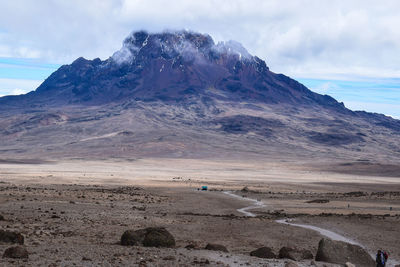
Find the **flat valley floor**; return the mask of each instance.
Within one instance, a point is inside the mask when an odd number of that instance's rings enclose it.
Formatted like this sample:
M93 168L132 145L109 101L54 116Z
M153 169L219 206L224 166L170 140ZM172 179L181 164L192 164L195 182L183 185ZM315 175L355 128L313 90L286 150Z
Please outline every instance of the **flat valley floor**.
M276 222L281 219L291 219L295 223L317 226L342 235L362 245L371 253L381 248L389 252L391 260L400 260L400 178L395 175L387 177L376 172L358 174L356 165L350 165L349 171L327 172L317 168L318 162L312 165L300 162L236 161L185 159L153 159L86 161L81 159L60 161L46 161L0 160L0 214L5 217L0 223L0 229L18 231L24 235L26 248L30 254L28 260L0 258L0 266L284 266L290 260L278 259L262 259L249 256L250 251L265 246L272 247L276 254L283 245L307 249L315 255L321 235L315 231ZM119 244L122 233L127 230L155 226L163 226L176 238L176 248L162 248L126 247ZM250 218L237 210L252 205L248 198L262 201L265 205L251 210L256 216ZM204 250L206 243L217 243L225 246L230 253ZM307 260L296 263L301 266L336 266L318 262ZM0 253L4 251L11 244L0 244ZM203 186L208 186L208 191L197 190ZM240 197L233 197L223 192L231 192ZM186 245L192 245L193 249L186 249Z

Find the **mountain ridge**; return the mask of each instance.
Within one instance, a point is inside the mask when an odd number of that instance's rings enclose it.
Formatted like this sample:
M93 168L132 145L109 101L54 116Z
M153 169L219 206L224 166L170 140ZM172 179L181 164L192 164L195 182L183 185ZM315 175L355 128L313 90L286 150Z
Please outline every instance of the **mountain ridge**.
M300 83L282 74L273 73L264 61L248 53L238 42L215 43L209 35L184 31L151 34L141 31L132 33L124 40L122 48L106 60L77 58L72 64L62 66L45 80L36 90L25 95L0 98L0 135L1 155L13 157L36 155L42 157L136 157L160 156L164 157L279 158L337 158L397 161L400 155L400 121L378 114L351 111L332 97L315 93Z
M185 31L172 33L151 34L141 31L132 34L126 38L121 49L113 54L109 59L103 61L99 59L87 60L81 57L77 59L70 65L64 65L52 74L33 92L27 95L39 99L54 93L64 100L64 104L85 103L103 104L108 102L117 101L125 97L149 101L160 99L178 101L195 93L221 98L221 94L213 94L203 89L214 88L238 100L252 100L273 103L288 103L305 104L312 101L325 105L340 105L330 96L315 94L298 82L282 74L276 74L270 71L265 62L256 56L251 56L240 44L233 41L215 44L210 36ZM53 97L50 102L56 103L61 101ZM102 91L101 88L108 88L113 90Z

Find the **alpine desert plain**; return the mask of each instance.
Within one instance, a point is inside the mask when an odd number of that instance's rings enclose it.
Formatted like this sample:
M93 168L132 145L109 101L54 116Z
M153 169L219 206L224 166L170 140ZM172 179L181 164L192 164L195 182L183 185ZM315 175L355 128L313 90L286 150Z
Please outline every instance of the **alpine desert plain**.
M277 223L277 219L292 219L296 223L312 225L338 233L362 245L371 253L380 248L388 250L391 259L400 259L400 201L399 169L394 166L371 166L365 162L342 162L332 166L328 163L255 161L150 158L125 160L120 159L85 161L81 159L56 161L14 160L2 160L0 166L0 193L1 209L4 220L0 221L1 228L21 232L25 238L25 245L30 255L28 260L1 258L0 266L237 266L284 266L291 260L283 259L265 259L249 256L250 251L268 245L276 254L283 245L310 250L315 255L322 234L309 229ZM125 247L119 244L124 230L163 226L176 238L176 247L170 248ZM253 204L247 198L260 200L266 205L251 210L256 216L247 216L237 210ZM298 266L337 266L332 264L310 260L297 261ZM217 243L225 246L229 252L203 250L207 243ZM236 198L223 193L229 191L243 198ZM203 186L208 186L208 191L197 190ZM7 249L8 245L1 244L1 250ZM368 168L374 168L372 175ZM311 200L317 203L306 203Z

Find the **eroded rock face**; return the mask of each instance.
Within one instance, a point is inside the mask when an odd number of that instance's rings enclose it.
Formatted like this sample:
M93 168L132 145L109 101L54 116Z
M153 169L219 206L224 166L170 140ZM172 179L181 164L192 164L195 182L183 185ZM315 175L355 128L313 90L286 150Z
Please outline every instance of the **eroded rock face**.
M4 230L0 230L0 242L7 243L11 243L24 244L24 239L23 235L17 232L13 232Z
M253 256L261 258L276 258L276 256L274 252L273 252L271 248L267 247L262 247L250 252L250 256Z
M168 232L165 228L161 227L151 227L143 229L135 230L129 230L125 231L121 237L121 245L130 246L136 246L157 247L175 247L175 240L171 233Z
M317 261L322 261L331 263L342 264L344 265L348 262L350 262L357 266L373 267L375 266L375 262L371 256L362 248L359 246L339 241L335 241L328 239L322 239L319 243L316 258Z
M295 261L299 261L305 259L313 259L313 255L309 250L301 249L290 247L282 247L279 252L279 258L285 258L290 259Z
M205 249L210 250L218 251L229 252L225 246L218 244L216 244L208 243L205 248Z
M29 256L29 254L25 247L21 246L14 246L16 247L11 247L6 249L3 255L3 258L7 258L22 259L27 259Z

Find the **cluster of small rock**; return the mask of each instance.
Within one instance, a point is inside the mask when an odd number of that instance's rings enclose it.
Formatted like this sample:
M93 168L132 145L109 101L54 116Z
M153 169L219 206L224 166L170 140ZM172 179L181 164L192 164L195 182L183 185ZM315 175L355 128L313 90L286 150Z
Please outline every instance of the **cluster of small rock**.
M277 254L272 248L265 246L250 252L250 256L269 259L287 259L292 260L286 263L287 267L293 267L297 266L296 262L304 260L314 260L343 265L348 267L355 266L375 266L375 262L372 258L364 249L359 246L337 241L333 241L329 239L322 239L318 245L318 250L315 258L311 251L287 246L281 248ZM120 240L120 244L126 246L134 246L175 248L176 244L174 236L163 227L150 227L145 229L133 230L128 230L123 233ZM3 254L3 258L22 259L29 259L29 254L24 244L24 237L21 233L4 230L0 230L0 242L3 243L17 244L6 249ZM229 252L225 246L218 244L208 243L203 249L224 252ZM188 249L202 249L192 244L185 247ZM173 258L164 260L175 260Z
M314 260L321 261L330 263L339 264L350 267L353 266L360 266L371 267L375 266L375 261L364 249L359 246L339 241L335 241L328 239L321 239L318 245L318 250ZM310 260L314 259L313 254L308 250L291 247L282 247L279 251L278 255L274 253L272 249L268 247L262 247L251 252L250 255L262 258L276 259L275 258L294 260L292 261ZM291 266L296 266L295 263L291 262Z
M348 266L360 266L371 267L375 266L374 260L364 249L359 246L339 241L333 241L329 239L322 239L318 245L318 250L314 260L320 261ZM161 247L175 247L175 240L171 233L169 233L164 227L153 227L137 230L126 230L121 237L121 245L130 246ZM311 251L305 249L301 249L293 247L285 247L287 246L281 248L277 254L270 247L262 247L250 252L250 256L269 259L290 259L294 262L288 262L289 266L297 266L295 262L305 260L313 260L314 256ZM224 245L208 243L203 249L216 251L229 252ZM188 249L194 249L197 247L192 244L185 247Z
M24 236L18 232L14 232L5 230L0 230L0 242L4 243L17 244L19 244L17 246L13 246L6 249L3 254L3 258L25 259L29 258L29 254L25 247L23 246L24 242Z
M29 255L27 249L23 246L24 242L24 236L21 234L17 232L10 231L4 230L0 230L0 241L1 243L14 244L18 244L18 245L10 247L5 250L3 254L3 258L22 259L28 259ZM3 215L0 215L0 219L1 221L5 220Z

